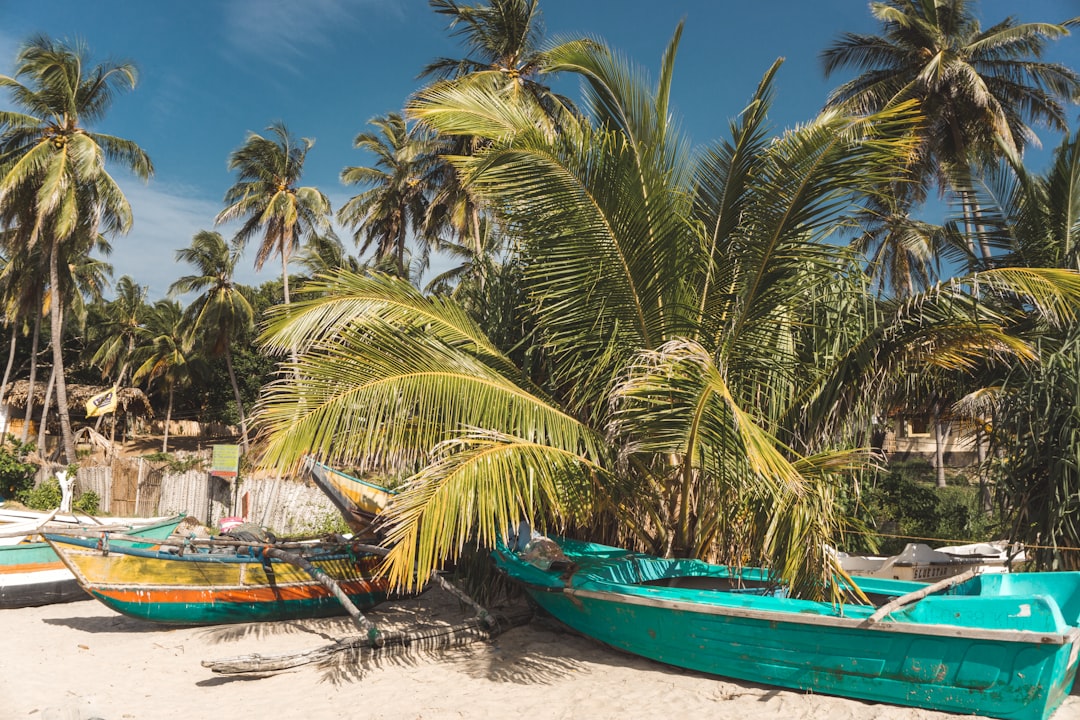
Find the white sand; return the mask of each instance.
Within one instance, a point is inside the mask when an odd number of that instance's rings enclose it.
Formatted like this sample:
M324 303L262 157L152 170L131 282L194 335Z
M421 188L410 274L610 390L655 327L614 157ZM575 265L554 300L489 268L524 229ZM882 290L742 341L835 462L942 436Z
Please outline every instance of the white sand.
M684 671L620 653L565 631L553 621L538 621L506 632L495 640L439 653L354 664L310 665L271 677L245 678L217 676L199 663L257 652L266 655L311 649L353 632L348 619L171 629L120 616L94 600L26 609L0 611L0 720L157 720L163 718L193 720L306 720L496 718L500 720L693 718L755 720L786 718L801 720L945 720L962 716L789 691ZM434 590L420 599L388 603L369 615L384 627L437 613L455 622L465 615ZM1052 720L1080 720L1080 696L1073 692Z

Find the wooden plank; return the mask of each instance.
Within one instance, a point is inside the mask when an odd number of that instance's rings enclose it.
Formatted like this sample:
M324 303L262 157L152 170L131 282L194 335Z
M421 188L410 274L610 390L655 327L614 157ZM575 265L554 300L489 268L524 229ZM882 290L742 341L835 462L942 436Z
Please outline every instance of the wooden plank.
M915 591L906 594L891 601L877 610L868 618L867 622L872 624L878 622L884 617L901 608L914 603L934 593L951 588L975 577L978 573L978 568L972 568L956 576L945 578Z

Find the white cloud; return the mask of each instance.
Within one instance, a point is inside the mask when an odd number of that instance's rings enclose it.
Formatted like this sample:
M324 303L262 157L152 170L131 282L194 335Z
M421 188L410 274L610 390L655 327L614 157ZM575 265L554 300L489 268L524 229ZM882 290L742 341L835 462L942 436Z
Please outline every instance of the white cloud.
M245 56L256 57L299 75L301 62L310 48L320 46L331 32L346 26L358 25L363 13L374 9L396 15L402 14L397 0L305 0L301 4L291 0L235 0L224 7L225 33L234 50Z
M176 251L190 245L193 236L201 230L217 230L228 240L235 229L214 226L214 219L221 207L220 201L198 196L189 188L153 183L145 184L135 179L117 178L132 208L134 219L132 230L125 236L109 238L113 248L112 256L104 259L114 265L114 279L128 274L135 282L148 288L148 299L155 300L164 297L170 285L179 277L190 273L192 268L175 260ZM237 282L256 286L275 277L271 267L259 273L254 272L253 248L249 248L236 273Z

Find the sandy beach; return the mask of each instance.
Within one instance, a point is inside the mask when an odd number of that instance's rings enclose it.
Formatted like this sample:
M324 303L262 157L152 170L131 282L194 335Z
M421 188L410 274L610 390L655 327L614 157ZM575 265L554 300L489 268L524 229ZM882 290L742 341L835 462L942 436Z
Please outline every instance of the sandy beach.
M281 674L257 678L216 676L200 662L257 653L268 655L312 649L354 632L348 618L210 627L167 628L118 615L94 600L0 612L0 636L3 640L3 668L0 672L0 720L155 720L166 717L199 720L302 718L306 720L488 718L568 719L573 718L711 718L827 720L944 720L961 716L783 690L684 671L627 655L570 633L552 620L538 619L504 633L490 643L478 643L442 652L305 666ZM388 603L368 614L380 627L398 627L407 623L456 622L466 617L456 603L435 589L418 598ZM1080 719L1080 695L1073 691L1053 720Z

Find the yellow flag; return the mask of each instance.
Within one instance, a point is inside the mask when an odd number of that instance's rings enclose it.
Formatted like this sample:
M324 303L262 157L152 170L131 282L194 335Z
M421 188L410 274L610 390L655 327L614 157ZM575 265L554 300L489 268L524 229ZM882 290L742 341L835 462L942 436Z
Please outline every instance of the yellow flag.
M118 387L114 387L91 397L86 404L86 417L89 418L114 412L118 403Z

